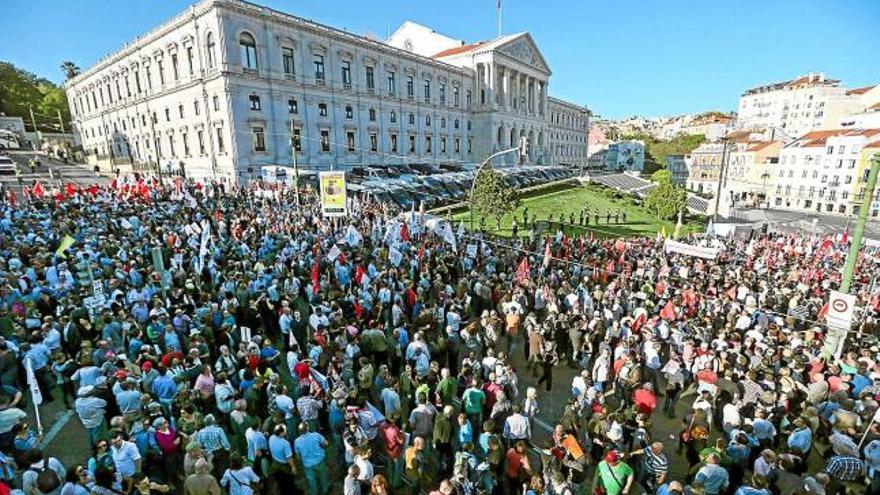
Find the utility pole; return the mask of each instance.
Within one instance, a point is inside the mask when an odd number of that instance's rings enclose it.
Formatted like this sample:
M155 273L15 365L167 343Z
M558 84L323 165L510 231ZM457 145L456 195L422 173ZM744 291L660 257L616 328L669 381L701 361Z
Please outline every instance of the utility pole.
M61 109L56 109L59 122L61 133L65 133L65 130L62 117L60 110Z
M864 230L873 198L880 168L880 152L873 156L867 180L864 198L863 198L849 251L846 259L839 291L844 294L849 294L853 277L861 247ZM838 359L844 349L846 338L851 328L833 328L829 326L826 341L826 350Z
M295 205L300 206L299 177L299 172L297 158L297 149L298 141L295 136L294 131L294 123L291 118L290 127L290 134L292 153L292 162L294 170Z
M37 142L36 144L38 149L40 146L40 135L36 125L36 123L33 110L31 105L29 105L29 111L31 119L35 137L36 137Z
M728 147L729 141L726 137L721 139L723 143L722 156L718 178L718 186L716 191L715 204L713 215L713 224L717 223L718 211L720 206L720 202L722 189L722 182L727 166L726 168L728 157Z
M501 9L501 0L497 0L496 3L496 7L497 29L498 32L497 35L499 38L502 36L502 32Z
M865 195L862 202L849 251L847 256L840 288L840 292L849 293L850 288L858 256L861 246L864 229L866 223L873 198L880 168L880 152L873 157L867 180Z

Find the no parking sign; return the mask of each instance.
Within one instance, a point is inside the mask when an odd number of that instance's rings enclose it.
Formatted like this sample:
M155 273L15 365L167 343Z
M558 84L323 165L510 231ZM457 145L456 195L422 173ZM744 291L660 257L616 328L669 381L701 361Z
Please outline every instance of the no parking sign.
M838 291L831 291L826 318L826 322L829 327L842 329L847 331L851 328L856 301L855 295L846 294Z

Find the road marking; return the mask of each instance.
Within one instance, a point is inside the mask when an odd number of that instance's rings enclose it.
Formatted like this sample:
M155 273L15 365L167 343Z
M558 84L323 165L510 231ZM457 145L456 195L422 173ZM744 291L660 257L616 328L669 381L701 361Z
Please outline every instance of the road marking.
M46 445L50 444L55 437L57 436L70 420L74 413L72 410L69 410L64 412L57 416L58 418L52 426L44 437L43 443Z

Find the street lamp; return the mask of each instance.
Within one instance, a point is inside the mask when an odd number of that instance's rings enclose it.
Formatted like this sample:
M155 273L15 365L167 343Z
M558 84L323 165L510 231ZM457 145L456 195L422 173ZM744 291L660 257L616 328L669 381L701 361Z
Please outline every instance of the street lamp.
M484 167L487 164L494 158L518 151L521 159L525 157L527 149L527 140L525 137L521 137L518 146L497 152L488 156L480 165L476 171L471 186L469 201L469 218L470 230L473 231L473 203L476 181Z

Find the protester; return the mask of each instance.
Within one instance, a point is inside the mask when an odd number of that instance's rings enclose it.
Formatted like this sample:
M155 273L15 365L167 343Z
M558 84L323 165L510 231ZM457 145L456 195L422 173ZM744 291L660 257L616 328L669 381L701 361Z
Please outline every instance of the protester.
M118 179L111 187L63 187L4 208L0 231L1 273L5 280L0 306L0 448L24 473L16 484L28 494L111 495L182 489L184 494L372 493L581 493L593 483L598 493L729 494L880 492L880 430L872 423L880 397L880 363L876 319L880 299L871 282L880 272L873 247L859 257L852 288L860 314L838 357L826 350L829 291L839 288L849 239L800 234L754 233L746 238L687 238L688 252L669 251L661 238L599 239L584 229L537 233L506 240L464 230L415 208L405 213L367 197L349 198L346 218L325 218L315 193L303 189L298 205L290 188L261 184L239 189L226 184ZM26 422L30 383L38 383L45 402L70 400L95 452L82 455L84 470L41 455L42 439Z

